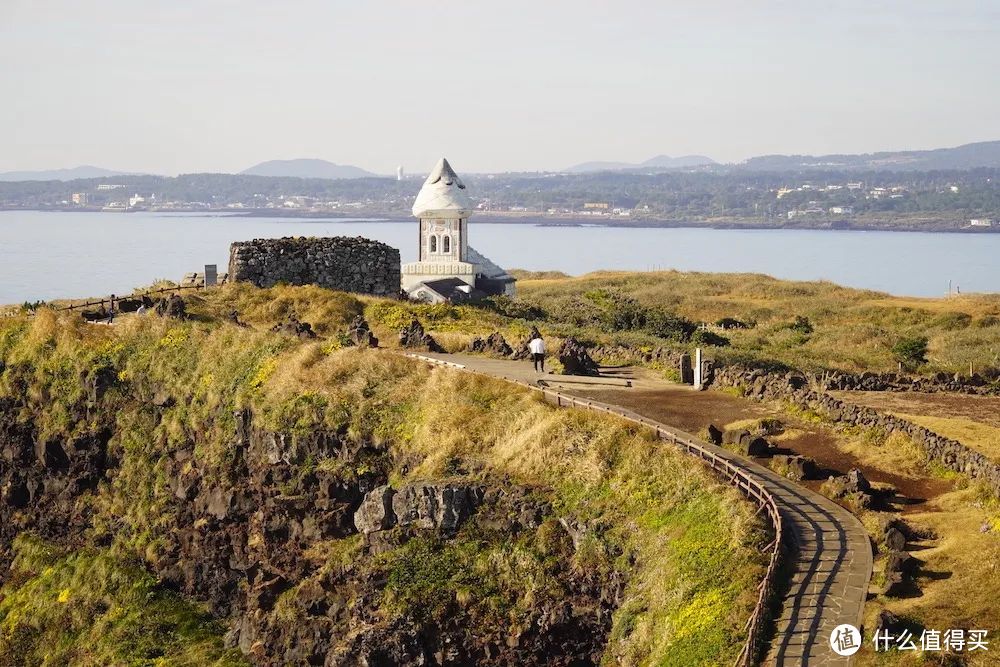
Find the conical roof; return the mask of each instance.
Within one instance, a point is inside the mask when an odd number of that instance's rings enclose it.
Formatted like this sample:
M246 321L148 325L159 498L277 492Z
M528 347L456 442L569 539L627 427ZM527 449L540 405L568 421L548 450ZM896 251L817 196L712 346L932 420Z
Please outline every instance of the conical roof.
M471 215L473 207L472 203L466 192L466 187L446 159L441 158L429 175L418 194L412 209L413 216L419 217L432 217L436 213L449 217L464 217Z

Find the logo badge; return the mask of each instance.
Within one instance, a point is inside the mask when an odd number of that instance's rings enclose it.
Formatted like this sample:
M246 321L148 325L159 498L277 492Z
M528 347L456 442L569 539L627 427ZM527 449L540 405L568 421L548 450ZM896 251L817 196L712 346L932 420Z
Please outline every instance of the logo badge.
M843 624L836 627L831 634L830 641L831 647L836 654L840 656L850 656L856 653L860 649L862 638L859 629L852 625L848 624Z

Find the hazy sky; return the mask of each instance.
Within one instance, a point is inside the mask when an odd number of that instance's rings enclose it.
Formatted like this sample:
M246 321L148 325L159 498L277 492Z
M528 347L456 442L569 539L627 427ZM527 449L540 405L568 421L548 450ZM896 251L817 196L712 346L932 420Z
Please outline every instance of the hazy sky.
M83 164L160 173L240 170L265 159L316 157L388 174L400 163L410 172L426 171L445 154L460 172L556 169L590 159L640 161L657 154L704 154L726 162L758 154L845 152L948 146L1000 137L1000 4L962 0L749 2L745 0L484 1L272 0L136 0L52 1L0 0L0 170L59 168Z

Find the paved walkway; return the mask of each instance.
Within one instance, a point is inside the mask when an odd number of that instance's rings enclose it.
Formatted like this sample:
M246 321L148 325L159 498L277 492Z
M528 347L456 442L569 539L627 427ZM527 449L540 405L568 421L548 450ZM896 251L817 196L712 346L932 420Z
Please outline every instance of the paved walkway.
M785 666L847 666L854 660L838 656L832 651L829 640L833 629L844 622L860 627L872 568L872 553L868 536L860 521L848 511L826 498L728 450L699 441L701 445L732 462L761 480L778 502L785 526L785 541L789 549L786 569L791 575L790 581L776 583L782 598L780 614L765 664ZM599 388L603 385L629 386L631 381L620 373L613 377L574 378L536 373L529 363L467 355L430 353L419 356L499 378L536 385L540 382L571 395L574 387L582 390ZM663 425L667 429L697 440L694 436Z

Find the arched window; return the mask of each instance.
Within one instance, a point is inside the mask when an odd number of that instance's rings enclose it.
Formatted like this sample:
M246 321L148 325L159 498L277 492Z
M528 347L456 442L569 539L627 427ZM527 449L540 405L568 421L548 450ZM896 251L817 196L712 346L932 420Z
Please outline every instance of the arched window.
M436 235L431 235L429 241L430 246L429 249L431 253L437 253L437 239Z
M451 252L451 236L447 235L443 237L443 253L448 254Z

